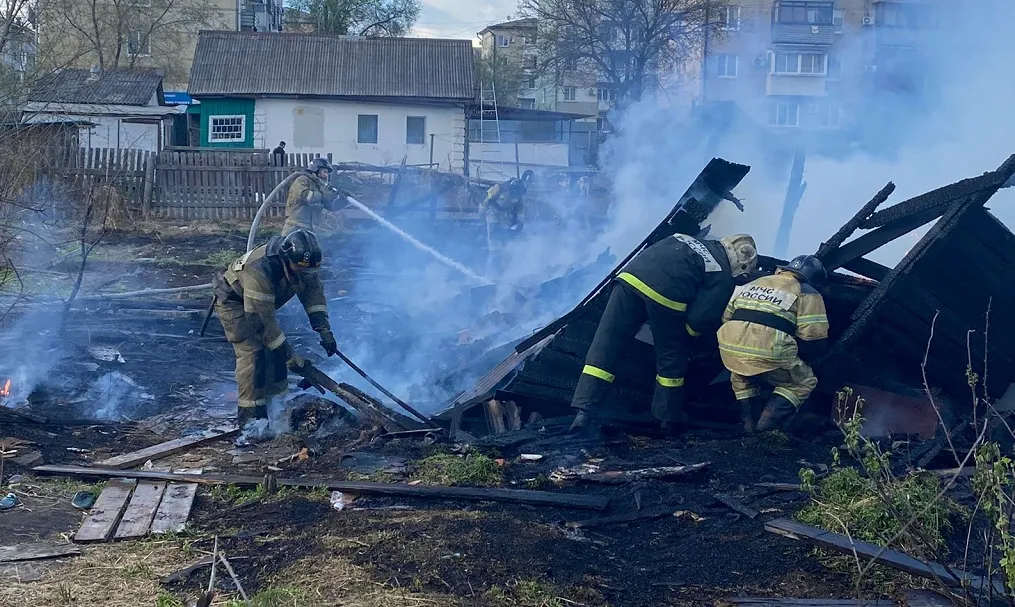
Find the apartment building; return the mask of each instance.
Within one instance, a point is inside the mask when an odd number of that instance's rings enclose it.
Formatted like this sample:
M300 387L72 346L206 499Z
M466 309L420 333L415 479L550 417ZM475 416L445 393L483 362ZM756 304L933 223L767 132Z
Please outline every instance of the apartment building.
M697 98L705 103L732 102L756 123L791 132L822 130L841 132L855 127L871 113L878 111L879 101L886 95L920 94L921 70L910 65L928 37L939 26L938 4L924 0L846 0L824 1L779 0L732 0L719 15L720 29L706 40Z
M40 50L48 68L75 67L88 68L101 64L106 69L139 68L158 68L165 74L165 91L182 91L186 88L200 30L251 31L281 31L283 26L283 0L149 0L131 2L119 2L115 0L55 0L44 5L39 14Z

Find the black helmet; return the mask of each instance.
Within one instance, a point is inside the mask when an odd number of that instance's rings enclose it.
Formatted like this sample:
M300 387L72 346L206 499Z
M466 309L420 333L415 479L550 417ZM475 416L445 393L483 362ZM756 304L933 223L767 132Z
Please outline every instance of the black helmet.
M302 229L298 229L283 238L280 248L281 256L293 271L302 272L320 267L322 260L322 250L317 238L313 232Z
M326 158L319 157L312 160L306 171L315 175L321 170L326 170L330 173L332 171L332 167Z
M530 182L534 176L534 171L530 170L526 170L521 174L521 179L526 185Z
M810 255L802 255L796 257L786 265L777 267L777 270L788 272L793 274L802 281L816 288L820 288L827 279L827 272L821 261L816 256Z
M524 181L517 179L512 179L509 184L508 188L510 193L516 196L521 196L525 194L527 189Z

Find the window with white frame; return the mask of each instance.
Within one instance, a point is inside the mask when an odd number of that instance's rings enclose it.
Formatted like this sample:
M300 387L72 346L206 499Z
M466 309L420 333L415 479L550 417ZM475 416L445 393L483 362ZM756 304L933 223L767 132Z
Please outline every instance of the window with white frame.
M357 143L364 144L376 144L378 141L378 115L357 115Z
M770 108L769 115L769 123L771 126L784 127L795 127L799 126L800 105L796 102L785 101L773 103Z
M609 87L598 87L597 90L597 100L601 102L612 102L616 100L616 93L614 89Z
M717 73L719 78L736 78L738 74L738 55L734 54L716 54Z
M536 105L536 100L533 98L518 98L518 103L520 108L525 109L535 109Z
M534 76L526 76L522 81L522 88L531 90L537 88L537 78Z
M736 31L740 29L741 15L739 6L728 6L720 8L719 23L721 29L731 31Z
M425 140L425 117L421 116L407 116L406 123L406 144L423 144Z
M570 86L562 87L562 95L563 101L576 101L576 87Z
M793 74L824 75L826 72L826 63L827 55L818 53L786 53L776 52L772 71L776 74Z
M242 142L246 140L245 125L245 116L241 115L226 115L214 116L209 116L209 142Z
M537 65L537 57L534 55L528 55L523 58L523 69L536 69Z
M795 0L779 0L774 9L774 19L776 23L789 24L833 25L834 2L819 2Z
M829 54L827 58L827 77L831 80L837 80L841 79L842 73L842 65L841 60L837 55Z
M523 43L526 45L531 45L535 44L536 40L536 36L533 34L526 34L523 38Z
M502 47L509 47L509 37L504 35L496 35L496 40L497 46Z
M837 129L842 127L842 108L839 104L827 102L822 102L815 104L814 110L817 126L824 129Z
M128 32L127 45L127 50L129 55L138 57L151 56L151 48L149 32L142 30L131 30Z
M841 34L844 30L844 9L834 9L833 12L833 21L832 21L834 33Z

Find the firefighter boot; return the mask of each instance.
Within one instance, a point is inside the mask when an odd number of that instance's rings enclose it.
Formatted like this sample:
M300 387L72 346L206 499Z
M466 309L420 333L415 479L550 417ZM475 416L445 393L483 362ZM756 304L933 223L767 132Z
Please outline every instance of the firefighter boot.
M779 429L783 429L785 425L796 412L796 408L791 402L781 395L774 394L767 403L756 426L757 431L762 432Z
M589 419L587 410L583 409L577 409L577 412L573 421L568 430L568 434L577 434L583 432L588 425Z
M741 411L741 417L743 424L745 434L753 434L756 430L755 417L756 415L755 410L758 406L759 399L755 397L739 400Z
M240 431L240 435L236 438L234 442L236 446L245 446L262 442L267 438L268 422L267 408L264 405L252 407L238 407L237 412L237 425Z

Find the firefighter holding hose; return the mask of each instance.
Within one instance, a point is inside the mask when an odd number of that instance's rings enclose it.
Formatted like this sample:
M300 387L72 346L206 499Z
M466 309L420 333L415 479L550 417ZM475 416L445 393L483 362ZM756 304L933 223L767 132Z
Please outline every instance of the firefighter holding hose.
M339 209L341 204L347 204L346 193L330 188L329 181L333 166L324 158L315 158L309 167L290 184L285 209L285 221L282 231L282 236L286 236L299 229L313 231L315 221L323 210L335 211Z
M504 249L507 243L521 232L524 226L526 209L525 200L528 187L534 175L533 171L527 169L520 178L513 178L489 188L485 198L479 207L486 224L488 252L488 272L495 273L502 268Z
M228 340L233 346L236 359L235 375L237 383L238 425L243 431L251 422L267 418L272 399L280 399L288 390L288 369L298 373L306 363L288 341L277 320L276 311L294 296L298 297L306 312L313 330L320 334L322 347L329 356L338 353L338 345L331 330L323 287L318 273L322 262L322 251L315 234L302 229L297 229L284 237L278 236L255 248L233 263L213 281L216 298L215 308ZM252 441L262 437L251 436Z
M618 276L587 355L571 405L577 412L570 432L584 428L606 398L625 351L644 323L649 323L654 344L657 374L651 413L660 420L663 433L676 434L687 420L683 411L685 372L693 339L718 327L737 280L749 276L758 265L754 238L743 233L718 240L701 240L682 234L674 234L648 247L628 263Z

